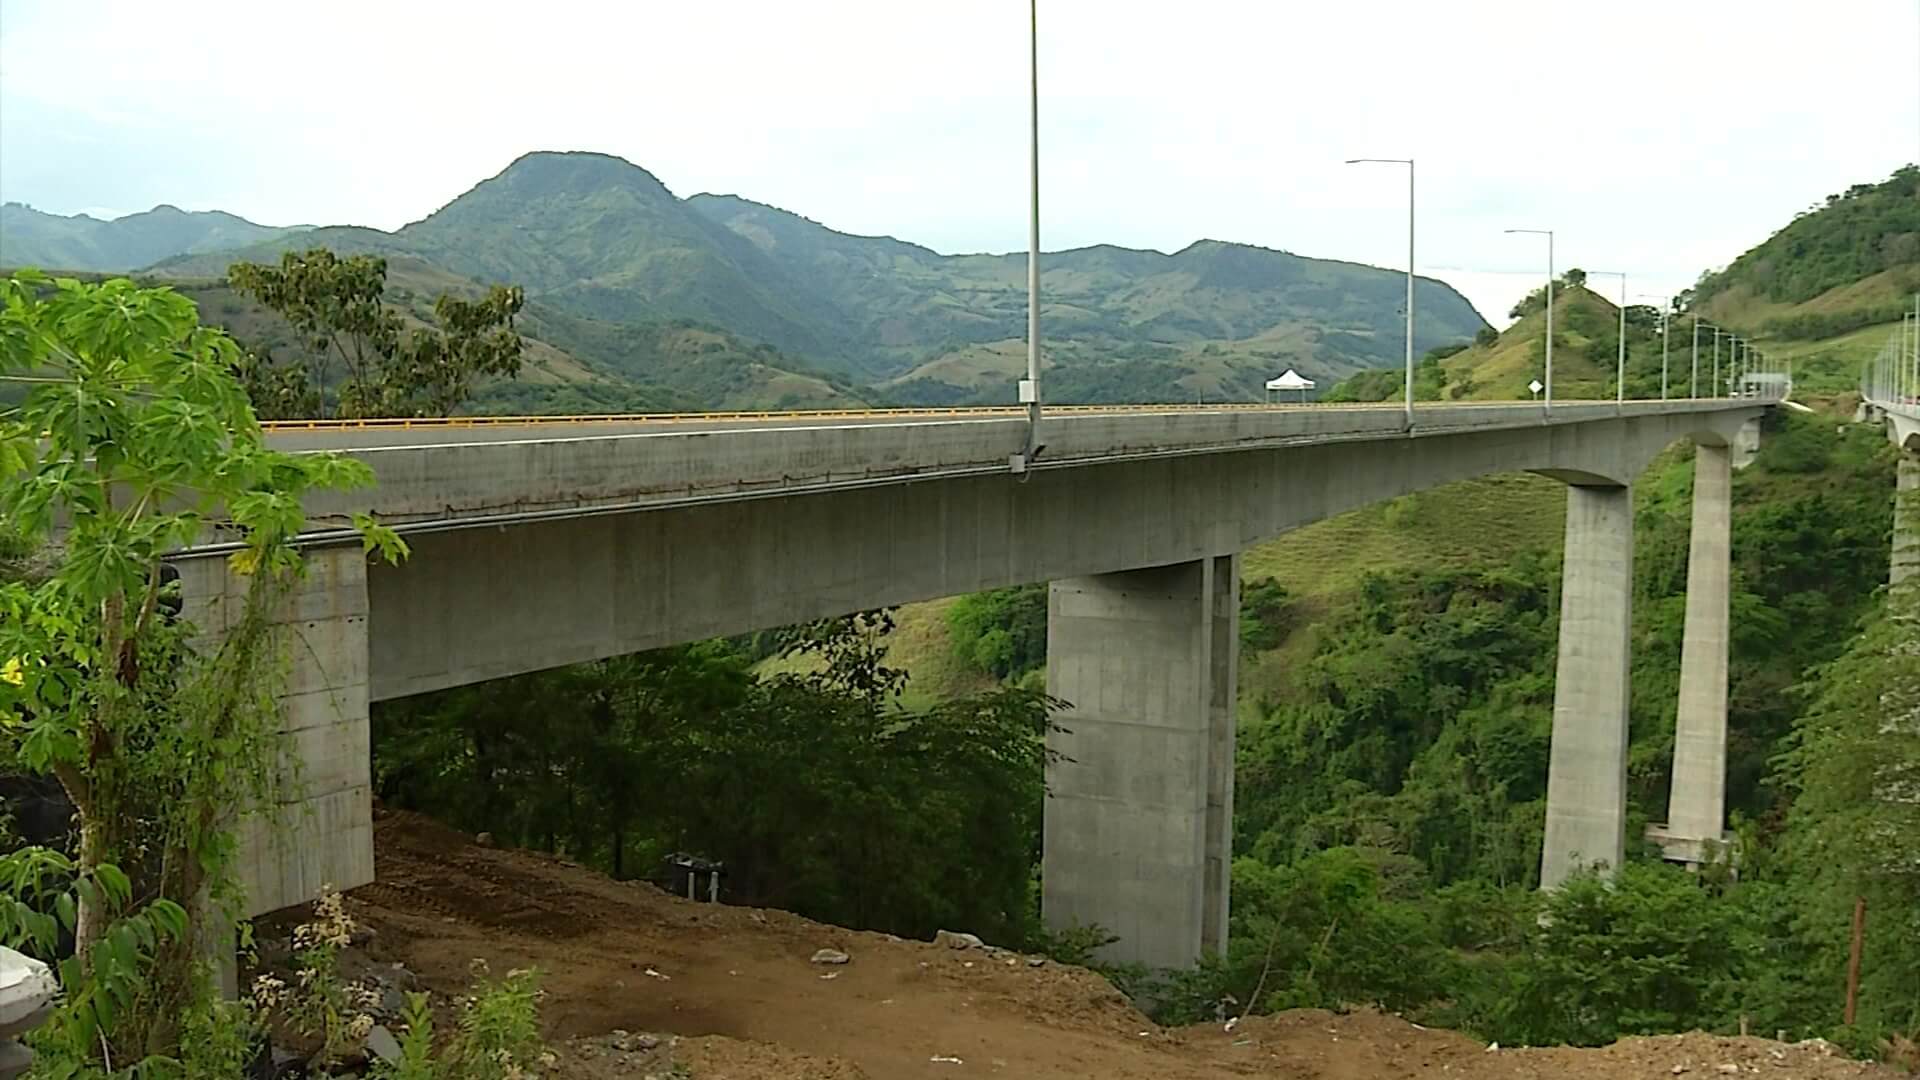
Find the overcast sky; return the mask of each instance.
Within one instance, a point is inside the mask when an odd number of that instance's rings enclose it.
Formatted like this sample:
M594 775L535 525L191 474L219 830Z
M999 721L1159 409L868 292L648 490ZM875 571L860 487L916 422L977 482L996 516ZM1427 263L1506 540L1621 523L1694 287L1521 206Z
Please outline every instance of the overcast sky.
M1558 265L1630 272L1632 293L1669 293L1748 248L1818 199L1920 157L1920 0L1629 0L1584 4L1513 0L1040 0L1044 238L1048 249L1104 242L1171 251L1207 237L1404 268L1405 173L1392 166L1342 166L1353 155L1419 159L1419 269L1457 285L1494 321L1544 272L1544 241L1501 233L1510 226L1556 229ZM261 222L397 226L424 216L530 149L588 149L620 155L655 172L675 193L733 192L790 209L847 232L891 234L952 253L1026 246L1026 6L1023 0L745 0L499 3L165 3L0 0L0 197L58 213L122 214L161 203L228 210Z

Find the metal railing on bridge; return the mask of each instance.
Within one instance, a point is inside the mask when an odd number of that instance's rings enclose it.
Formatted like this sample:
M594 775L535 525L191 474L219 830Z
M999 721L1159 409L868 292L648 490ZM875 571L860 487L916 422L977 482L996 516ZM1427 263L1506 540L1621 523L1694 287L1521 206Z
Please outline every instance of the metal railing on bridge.
M1920 296L1916 296L1914 311L1904 313L1899 327L1889 338L1876 357L1864 367L1860 386L1861 397L1869 405L1920 420Z

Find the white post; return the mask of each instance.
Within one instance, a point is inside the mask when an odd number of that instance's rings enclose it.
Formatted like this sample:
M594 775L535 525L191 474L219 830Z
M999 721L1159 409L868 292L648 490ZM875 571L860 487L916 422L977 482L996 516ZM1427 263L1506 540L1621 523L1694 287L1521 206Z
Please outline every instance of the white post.
M1551 409L1553 398L1553 288L1555 276L1552 232L1548 230L1548 277L1546 289L1546 309L1545 376L1544 380L1545 394L1545 407Z

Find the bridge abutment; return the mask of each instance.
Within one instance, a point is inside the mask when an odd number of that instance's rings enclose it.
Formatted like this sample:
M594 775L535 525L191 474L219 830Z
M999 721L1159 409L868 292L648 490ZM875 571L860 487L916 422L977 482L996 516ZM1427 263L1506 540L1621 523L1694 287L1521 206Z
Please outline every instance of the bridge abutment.
M1048 767L1042 878L1044 920L1055 930L1096 923L1120 939L1103 951L1105 959L1162 968L1189 968L1208 952L1225 955L1230 872L1239 589L1239 556L1229 554L1165 566L1056 581L1049 590L1047 691L1073 704L1047 742L1066 759Z
M238 829L238 877L246 892L245 917L311 901L324 886L348 889L373 881L369 699L368 690L369 649L366 556L357 545L310 550L305 576L291 587L272 619L284 640L285 682L279 697L283 711L281 799L272 807L234 807L243 816ZM180 563L185 613L211 645L243 617L250 581L233 573L224 558L200 558Z
M1583 868L1618 868L1624 853L1634 514L1630 486L1602 487L1571 486L1568 495L1557 670L1541 875L1542 888L1554 888Z
M1695 867L1715 860L1717 847L1731 841L1725 831L1726 764L1731 555L1731 470L1734 453L1729 447L1700 444L1696 451L1686 604L1668 821L1647 827L1647 838L1660 845L1667 860Z

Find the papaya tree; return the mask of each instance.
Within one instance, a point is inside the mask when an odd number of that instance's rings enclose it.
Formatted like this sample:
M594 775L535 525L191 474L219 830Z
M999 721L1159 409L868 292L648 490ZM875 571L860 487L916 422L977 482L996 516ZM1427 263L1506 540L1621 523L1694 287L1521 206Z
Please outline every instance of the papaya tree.
M298 546L306 492L369 485L370 470L347 457L271 451L234 369L240 350L223 331L201 326L193 303L176 293L119 280L90 284L25 272L0 286L0 378L28 387L22 404L0 412L0 520L25 543L50 552L44 576L0 583L0 768L56 777L77 814L79 841L73 853L30 846L0 857L0 940L52 957L62 930L73 935L73 955L59 966L66 1001L48 1031L76 1062L129 1064L177 1050L193 1005L208 996L198 946L238 908L231 868L235 806L275 797L279 678L285 655L271 615L302 567ZM232 571L247 581L243 611L230 614L222 640L208 645L180 618L179 586L168 555L207 540L228 542ZM406 550L396 535L362 515L355 520L367 550L395 560Z

